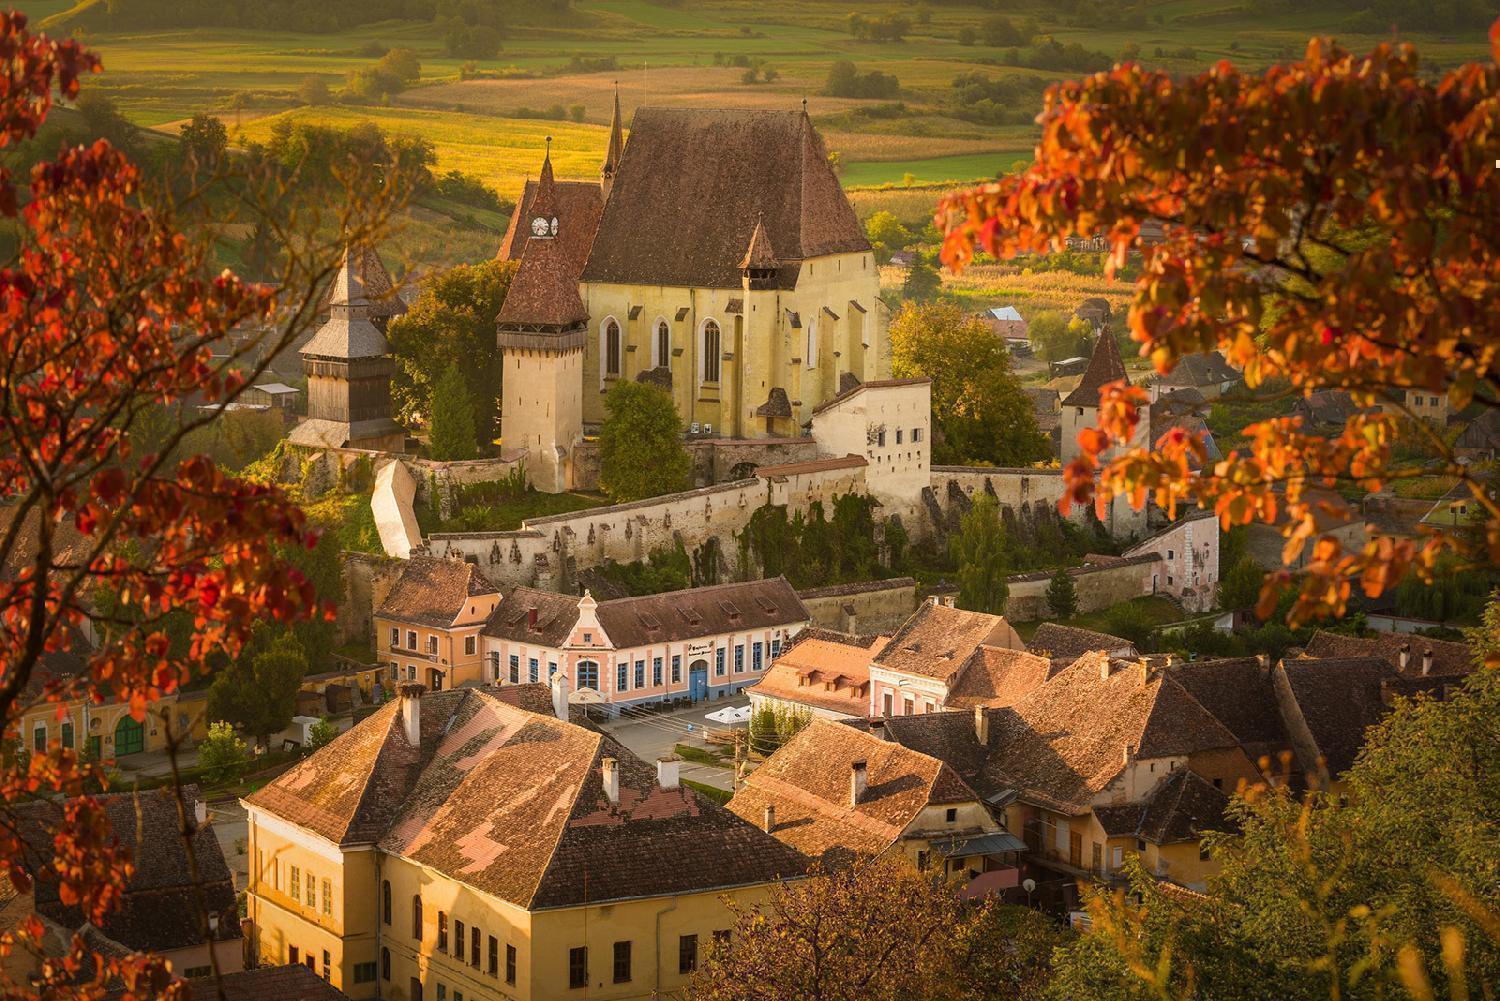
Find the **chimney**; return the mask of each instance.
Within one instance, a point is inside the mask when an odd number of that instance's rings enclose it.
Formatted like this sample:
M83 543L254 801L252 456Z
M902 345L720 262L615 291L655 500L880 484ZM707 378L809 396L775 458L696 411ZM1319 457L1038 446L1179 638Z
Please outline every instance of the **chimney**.
M195 800L194 807L194 813L195 829L200 829L207 824L207 817L206 802L200 798Z
M618 762L616 758L611 756L601 758L601 767L604 790L607 798L611 804L619 805L619 781Z
M1429 647L1424 650L1422 662L1422 668L1421 673L1424 677L1429 675L1431 671L1433 659L1433 650Z
M767 804L764 809L763 830L768 834L774 833L775 828L775 807L771 804Z
M974 708L974 717L975 739L980 746L988 746L989 725L985 707L977 704Z
M399 699L399 709L403 722L403 728L409 744L414 747L420 747L421 728L420 721L420 705L425 686L418 683L407 683L400 686L398 691Z
M861 801L867 788L868 777L867 772L867 761L862 759L851 762L850 800L851 806L857 806Z
M536 631L538 627L538 610L536 606L529 606L527 612L527 628L531 631Z
M887 740L885 721L883 717L877 717L869 720L869 734L877 739L883 740Z
M569 718L568 685L568 679L564 670L559 670L551 677L551 691L554 714L558 719L567 722Z
M1409 642L1404 642L1399 649L1399 667L1400 671L1405 672L1407 668L1410 655L1411 646Z
M1107 681L1111 673L1111 658L1107 655L1100 659L1099 670L1099 676L1101 681Z
M1262 653L1256 654L1256 660L1261 670L1269 670L1270 666L1270 660L1269 653Z
M1127 743L1124 747L1122 757L1122 764L1127 767L1133 763L1135 757L1136 749L1136 745Z
M658 785L665 790L673 790L679 788L679 779L680 759L672 754L657 759L657 773Z

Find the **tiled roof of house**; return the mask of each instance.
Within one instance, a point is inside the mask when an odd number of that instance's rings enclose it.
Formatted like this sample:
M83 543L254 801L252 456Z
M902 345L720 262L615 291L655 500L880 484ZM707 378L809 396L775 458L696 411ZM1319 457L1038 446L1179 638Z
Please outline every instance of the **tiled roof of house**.
M949 713L893 718L885 724L891 739L953 764L957 773L984 796L1013 789L1044 806L1075 814L1087 811L1090 798L1110 784L1124 767L1127 750L1141 758L1159 758L1238 746L1233 735L1173 679L1140 663L1112 662L1102 651L1087 654L1009 708L984 710L989 726L989 744L980 748L970 714ZM1100 669L1110 663L1107 679Z
M828 162L826 148L804 112L639 108L635 115L581 280L594 282L740 289L742 282L740 267L758 218L782 263L777 284L784 289L794 288L801 260L828 254L868 252L869 241Z
M858 717L869 716L868 682L870 661L888 641L888 637L877 637L863 645L818 637L804 639L800 633L795 642L781 654L758 683L746 690L746 694L799 703Z
M1254 657L1205 660L1172 664L1167 669L1168 674L1187 691L1233 734L1254 761L1266 756L1273 757L1290 746L1284 725L1278 712L1270 666L1264 666Z
M1087 367L1078 386L1061 402L1061 406L1086 407L1098 407L1100 391L1105 384L1128 378L1119 349L1112 335L1107 330L1097 338Z
M348 1001L348 996L325 980L309 967L298 962L280 966L266 966L222 974L217 984L211 977L188 980L195 997L206 998L218 997L217 990L222 987L224 1001Z
M949 768L933 758L844 725L816 718L786 745L751 774L729 804L729 809L751 824L763 825L766 805L774 807L774 836L809 856L879 853L892 845L927 805L977 801L978 797ZM851 771L855 761L866 761L867 788L857 804L851 801Z
M1035 420L1040 431L1048 433L1060 425L1060 395L1057 390L1043 387L1030 387L1023 390L1031 403Z
M1134 652L1134 645L1129 640L1100 632L1048 622L1044 622L1036 630L1027 646L1029 651L1069 662L1088 652L1102 650L1124 655L1124 651Z
M596 616L611 642L618 648L658 644L723 633L789 626L809 622L810 614L784 576L638 597L621 598L599 603Z
M980 645L1017 649L1023 648L1020 639L1003 617L986 613L967 611L927 601L898 629L875 662L881 669L939 679L950 679Z
M351 761L376 762L369 749L396 741L403 759L384 763L379 795L360 795L359 817L369 820L379 847L519 906L536 909L746 885L801 874L805 861L795 852L690 789L658 787L654 769L599 731L512 706L492 689L480 687L433 693L421 698L420 749L406 743L397 699L247 799L249 803L305 828L324 811L309 802L308 790L357 784L337 778L352 771L356 780L367 770ZM618 762L618 803L609 802L602 779L603 759L613 757Z
M969 709L977 705L999 707L1012 705L1045 683L1054 672L1054 661L1020 650L981 645L965 660L944 701L944 707L950 709Z
M880 591L913 588L915 584L915 579L907 576L877 580L859 581L821 587L799 589L798 594L805 599L809 598L873 593Z
M1161 385L1168 386L1193 387L1215 385L1238 380L1241 376L1227 362L1219 351L1214 351L1206 354L1192 354L1181 356L1171 372L1161 377Z
M1500 410L1492 408L1486 410L1466 426L1456 439L1454 447L1460 449L1500 449Z
M1398 677L1395 669L1383 659L1366 657L1357 659L1321 658L1284 659L1278 667L1284 674L1292 702L1305 725L1329 774L1335 776L1348 769L1363 746L1367 729L1382 720L1388 710L1382 698L1381 683ZM1307 769L1315 768L1316 762L1302 762Z
M1426 653L1431 650L1432 658L1428 674L1432 676L1452 676L1469 674L1474 668L1474 653L1468 644L1400 633L1378 633L1368 638L1317 630L1304 649L1306 657L1321 658L1376 658L1384 661L1405 677L1421 677ZM1402 666L1402 653L1407 653L1406 664Z
M1108 837L1133 836L1157 845L1199 841L1205 831L1224 829L1228 795L1188 768L1179 768L1160 781L1145 800L1139 803L1094 808L1094 813Z
M503 590L501 599L482 631L484 635L547 647L560 647L565 641L579 616L578 598L549 591L520 586ZM534 629L530 624L530 609L536 609L536 624Z
M223 915L214 936L220 941L241 938L233 881L215 833L209 824L198 829L193 838L193 851L198 869L198 886L189 874L188 855L180 833L177 799L170 789L100 795L114 836L130 854L134 868L118 906L105 919L100 931L112 941L134 951L160 951L188 948L201 943L197 891L211 914ZM78 908L62 903L52 868L53 833L64 821L61 803L37 800L14 808L27 850L26 867L34 876L35 907L39 913L65 927L76 930L85 924L85 916ZM190 818L200 797L198 787L189 784L182 789Z
M382 320L406 313L408 308L389 273L375 248L369 247L356 253L353 278L359 294L367 305L369 316L378 320ZM321 319L328 317L335 292L336 280L330 280L320 295L316 315Z
M832 457L783 464L758 466L754 475L765 479L844 469L864 468L869 464L865 457L850 453L844 456Z
M438 627L450 626L459 615L471 597L500 594L500 589L488 580L477 567L465 561L414 555L405 563L397 580L375 614L379 617Z

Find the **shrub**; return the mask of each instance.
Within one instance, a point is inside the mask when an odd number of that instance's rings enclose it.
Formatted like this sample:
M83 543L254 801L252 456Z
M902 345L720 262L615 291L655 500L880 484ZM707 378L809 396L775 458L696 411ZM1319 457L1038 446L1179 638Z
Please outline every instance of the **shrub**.
M208 785L227 785L237 781L243 774L249 762L247 748L230 723L221 720L210 725L207 737L198 746L198 761Z

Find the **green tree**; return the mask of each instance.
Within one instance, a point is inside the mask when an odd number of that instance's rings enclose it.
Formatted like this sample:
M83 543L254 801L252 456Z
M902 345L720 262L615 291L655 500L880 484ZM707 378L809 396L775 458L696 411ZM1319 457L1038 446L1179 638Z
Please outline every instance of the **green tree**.
M956 564L959 590L957 601L960 608L975 611L1003 614L1008 596L1007 571L1004 560L1005 532L999 516L999 505L994 497L983 493L976 497L970 510L961 517L959 533L951 541L953 557Z
M376 71L388 75L406 85L417 82L420 76L421 64L415 51L409 48L399 47L390 50L380 58L376 65Z
M206 738L198 744L198 764L203 769L206 782L213 787L234 783L243 775L249 760L246 746L229 722L220 721L210 724Z
M932 379L933 463L1023 466L1052 457L1051 444L1037 429L1034 409L1012 373L1009 349L984 323L953 304L907 304L891 323L892 371L898 377L927 376Z
M878 259L883 263L889 260L892 252L903 249L911 244L916 237L897 218L894 214L886 210L880 210L871 215L866 222L866 232Z
M1218 586L1219 602L1220 607L1229 610L1253 609L1258 600L1265 573L1254 558L1248 555L1243 555L1224 573Z
M605 399L606 415L600 434L600 487L614 502L621 503L678 491L686 488L693 462L682 442L682 421L670 396L657 386L631 381L620 381L611 389Z
M182 129L179 139L182 150L194 162L200 166L211 168L217 164L227 148L227 130L219 118L203 113L196 113Z
M298 93L299 100L308 105L327 105L331 99L331 94L327 82L319 75L308 75L303 78L299 84Z
M1130 641L1140 650L1146 650L1155 631L1155 623L1139 603L1132 601L1125 601L1112 606L1105 614L1105 631L1110 634Z
M325 714L309 728L309 742L306 749L310 752L320 749L333 741L340 733L339 729Z
M1078 601L1076 587L1072 577L1065 568L1059 568L1049 584L1046 595L1049 607L1056 618L1069 618L1077 611Z
M441 461L469 460L476 457L477 449L473 407L463 373L456 364L450 364L433 388L430 409L430 451L432 458Z
M209 691L209 713L212 719L228 721L241 727L265 746L270 734L283 728L290 722L295 709L297 692L307 671L307 660L295 636L285 631L260 652L242 655L218 672Z
M1051 362L1074 357L1086 356L1089 351L1088 324L1075 316L1071 321L1054 310L1043 310L1034 315L1028 323L1028 336L1037 355L1044 361Z
M492 440L503 372L495 334L495 320L505 300L516 269L514 262L491 261L473 265L461 265L423 277L418 296L406 313L391 320L387 331L397 369L392 384L392 398L398 419L410 426L424 422L436 377L455 364L464 373L474 412L474 427L484 441Z
M927 302L937 298L941 291L941 279L935 268L921 253L917 253L905 277L902 289L902 297L907 300L917 302Z

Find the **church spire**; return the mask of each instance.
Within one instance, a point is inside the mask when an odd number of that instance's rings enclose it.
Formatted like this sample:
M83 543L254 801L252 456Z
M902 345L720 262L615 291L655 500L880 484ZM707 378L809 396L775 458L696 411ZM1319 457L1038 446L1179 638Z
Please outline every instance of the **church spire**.
M763 213L757 213L757 220L746 252L740 263L740 268L749 289L764 289L773 287L779 264L770 240L763 223Z
M623 153L622 119L619 95L618 81L615 81L615 87L612 119L606 157L601 168L601 185L605 199L609 197L614 178L618 170Z
M348 316L359 310L361 319L369 308L369 302L364 292L364 285L359 269L359 260L352 245L346 245L341 265L333 280L329 301L331 312L339 315Z
M547 150L538 180L537 189L531 208L531 236L539 238L549 238L557 235L558 225L558 215L556 189L550 157L551 136L546 136Z

